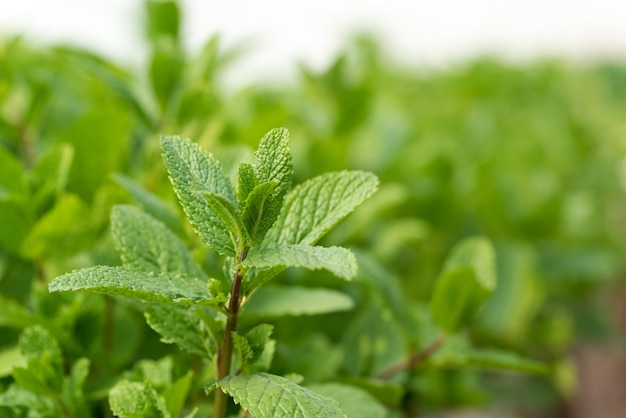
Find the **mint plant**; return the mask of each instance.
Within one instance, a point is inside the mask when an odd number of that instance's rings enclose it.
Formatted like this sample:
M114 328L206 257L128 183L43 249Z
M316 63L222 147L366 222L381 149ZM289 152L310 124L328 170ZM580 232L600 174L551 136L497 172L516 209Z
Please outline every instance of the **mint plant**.
M112 235L124 266L119 267L101 266L87 268L57 277L48 285L51 292L86 290L109 295L120 295L148 302L145 314L147 322L166 342L175 343L185 351L202 356L213 365L212 380L206 384L207 392L214 391L213 417L226 417L229 396L246 411L254 416L345 416L337 401L298 385L297 380L267 373L273 353L272 325L260 323L243 334L238 327L238 319L242 309L258 290L285 268L325 269L344 280L355 278L357 270L356 258L350 250L340 247L324 247L316 245L320 238L373 193L379 184L375 175L360 171L344 171L324 174L291 188L293 167L286 129L273 129L263 137L256 152L254 164L243 163L239 166L236 190L217 159L189 140L175 136L162 138L163 157L176 195L191 225L204 244L224 258L224 278L208 278L181 240L162 222L132 206L114 205L111 215ZM122 416L150 415L167 416L177 415L181 408L173 408L165 390L160 391L150 380L139 382L126 379L118 382L110 392L110 404L115 414Z

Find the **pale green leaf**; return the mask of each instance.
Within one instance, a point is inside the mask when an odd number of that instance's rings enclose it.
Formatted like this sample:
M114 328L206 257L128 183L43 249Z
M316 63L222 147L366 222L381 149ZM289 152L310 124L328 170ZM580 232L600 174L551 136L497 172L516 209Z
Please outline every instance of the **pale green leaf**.
M242 266L247 267L263 268L282 267L303 267L309 269L326 269L337 276L346 280L350 280L356 275L357 269L356 259L353 253L347 249L340 247L323 247L307 245L283 245L275 247L256 247L251 250L247 258L243 261Z
M166 136L162 138L163 155L174 189L185 212L195 231L209 247L221 254L234 256L235 252L228 229L213 211L207 207L207 194L216 194L235 204L235 194L231 183L224 173L219 162L212 155L207 153L199 146L186 139Z
M115 174L113 177L131 196L136 204L140 205L144 211L163 223L174 232L180 235L184 235L184 231L182 227L180 219L176 211L158 197L128 177L120 174Z
M545 373L549 370L545 364L529 359L523 357L515 353L501 349L487 348L477 348L470 346L468 342L464 339L451 337L442 348L437 351L428 361L432 366L440 368L448 367L453 368L461 368L465 369L469 368L483 370L509 370L534 373Z
M285 316L315 315L350 310L355 306L353 300L346 294L335 290L315 288L308 288L295 286L283 287L269 285L259 288L245 304L241 313L245 317L279 318Z
M122 418L141 418L145 417L156 418L168 418L171 416L167 410L164 399L150 386L142 383L123 380L115 385L109 392L109 404L113 414Z
M223 224L228 229L230 238L233 246L236 250L236 254L242 252L249 240L247 234L247 232L240 214L238 210L231 201L223 197L213 193L207 193L205 196L208 208L214 212Z
M181 240L162 223L149 215L134 207L126 205L115 205L111 212L111 228L116 247L125 267L135 270L158 273L178 273L201 279L206 277Z
M0 379L10 375L14 367L26 367L26 359L21 355L20 351L16 345L12 347L0 350Z
M58 410L57 406L52 398L38 395L16 384L11 384L6 391L0 393L0 407L21 408L27 409L32 415L30 416L50 417L57 416L61 411Z
M340 171L342 172L327 173L309 180L297 186L286 196L280 215L266 236L262 245L267 246L273 246L287 244L314 244L337 223L351 212L360 204L374 193L378 185L378 180L374 174L358 171Z
M240 208L244 208L249 195L258 183L254 169L253 165L246 163L240 163L238 171L238 181L237 198L238 204Z
M119 295L147 301L163 302L187 305L195 303L212 304L213 298L206 286L206 282L194 278L190 278L179 275L161 273L157 274L150 272L138 272L119 267L99 266L75 271L56 278L49 285L50 292L63 291L87 290L110 295Z
M146 320L150 327L156 331L161 337L161 341L165 343L175 343L184 351L202 356L214 355L216 351L216 345L194 310L188 307L182 308L174 305L158 304L150 304L145 312Z
M448 332L453 332L470 321L486 299L496 286L495 263L495 252L490 242L484 238L478 237L465 239L453 249L444 266L443 271L436 282L430 304L431 313L434 321L439 327Z
M90 360L86 358L79 358L72 366L69 376L65 379L63 391L63 395L65 402L70 408L72 410L73 416L85 416L89 414L85 401L83 387L89 372Z
M318 394L308 389L302 387L283 377L264 373L249 375L231 375L217 382L217 386L221 388L235 400L244 410L249 411L252 417L261 418L265 417L284 418L316 418L320 417L331 418L347 417L337 402L333 399Z
M273 182L265 182L256 186L248 196L244 208L243 217L246 228L253 242L258 243L262 241L265 235L273 224L280 210L280 206L276 205L274 198L277 183Z
M382 404L366 391L353 386L335 383L327 383L310 386L308 388L320 394L334 399L338 401L341 407L346 413L348 418L385 418L387 415L387 410Z
M20 335L18 345L21 355L26 361L26 368L17 367L13 369L13 376L18 384L24 388L38 394L50 396L61 391L63 380L63 359L60 347L56 339L44 328L38 325L35 325L24 330Z

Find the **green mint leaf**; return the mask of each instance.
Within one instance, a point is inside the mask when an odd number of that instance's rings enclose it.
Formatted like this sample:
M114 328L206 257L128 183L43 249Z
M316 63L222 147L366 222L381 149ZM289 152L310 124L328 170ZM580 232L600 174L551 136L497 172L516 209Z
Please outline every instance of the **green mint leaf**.
M260 324L255 327L248 332L245 336L246 339L252 352L252 354L248 361L249 364L253 364L259 360L264 352L266 346L269 342L273 331L273 326L268 324Z
M259 288L244 306L241 314L245 317L278 318L285 316L316 315L349 310L354 307L354 301L344 293L335 290L325 289L317 289L294 286L282 287L269 285Z
M144 211L165 224L172 231L179 235L184 235L184 231L179 217L176 211L158 197L147 190L142 186L128 177L120 174L115 174L113 177L131 196L136 204L138 204Z
M282 377L265 373L260 373L251 375L231 375L215 383L254 417L295 418L315 418L319 417L332 418L346 417L338 402L333 399L318 394L308 389L301 387L292 381Z
M240 208L244 208L249 195L256 186L257 186L258 182L254 169L253 165L246 163L240 163L238 171L238 181L237 198L238 204Z
M48 285L50 292L81 290L89 290L99 293L124 296L147 301L164 302L185 305L196 303L210 305L214 304L214 299L206 286L206 282L193 278L164 273L156 274L152 272L138 272L119 267L98 266L75 271L56 278Z
M193 373L191 370L175 381L164 390L162 394L169 412L172 417L179 417L185 405L185 401L190 391L193 379Z
M522 357L515 353L501 349L483 348L471 347L467 340L454 336L449 338L445 345L439 350L428 360L431 365L440 368L469 368L483 370L509 370L533 373L545 373L549 370L545 364Z
M158 273L178 273L204 280L205 276L181 240L162 223L149 215L132 206L124 205L116 205L111 212L111 228L116 247L125 267L135 270Z
M256 247L251 250L247 258L243 262L241 266L251 268L294 267L302 267L310 269L324 269L328 270L337 276L346 280L350 280L356 275L357 267L355 256L350 250L340 247L325 247L306 245L284 245L275 247ZM263 284L255 277L249 287L251 289L258 287Z
M267 234L262 244L264 246L273 246L285 244L314 244L335 225L375 192L378 185L378 180L374 174L358 171L342 171L320 175L297 186L286 196L282 209L278 218Z
M453 332L468 322L482 305L487 296L492 292L496 285L495 262L495 253L491 244L487 239L480 237L473 237L465 240L453 248L435 285L430 304L431 313L434 321L439 327L448 332Z
M346 413L348 418L385 418L387 415L387 410L382 404L366 391L353 386L343 384L331 383L308 386L308 388L319 394L332 398L338 401L341 407Z
M145 312L146 321L152 329L161 335L161 341L165 343L175 343L184 351L202 356L213 356L216 352L216 344L209 334L196 314L196 311L187 307L183 308L174 305L158 304L155 303L148 306Z
M80 358L74 363L68 376L64 383L63 394L64 402L68 405L72 412L72 416L88 416L89 412L84 397L83 385L89 373L90 360L86 358Z
M16 346L11 346L10 348L0 349L0 378L6 377L10 375L14 367L26 367L26 360L22 356L18 347Z
M250 363L250 359L253 357L253 353L252 349L250 345L245 337L240 335L235 332L232 332L231 335L233 346L234 351L239 360L241 369L242 367Z
M249 194L244 206L243 215L244 223L251 238L254 243L260 243L269 229L270 229L276 219L281 207L276 205L275 194L277 183L273 182L266 182L257 185Z
M185 212L195 231L208 246L220 254L231 256L235 256L235 250L227 227L212 210L207 207L207 194L215 194L235 204L235 194L231 183L224 173L219 162L195 143L179 137L162 137L162 143L163 155L174 189Z
M50 417L59 416L60 412L57 405L52 398L38 395L16 384L11 384L6 391L0 393L0 407L27 409L32 417ZM11 417L16 415L7 415Z
M114 415L123 418L159 417L168 418L170 417L164 400L154 389L151 385L137 382L131 382L126 380L122 380L115 385L109 392L109 405Z
M273 182L277 183L276 194L277 199L281 199L291 186L293 170L292 156L289 147L289 134L287 129L283 128L276 128L268 132L261 140L255 155L254 169L258 183Z
M205 196L208 208L214 212L223 224L228 229L233 248L235 248L237 253L241 253L247 245L249 240L244 223L238 210L232 202L221 196L213 193L207 193Z
M37 325L24 329L20 335L18 345L22 356L26 361L26 368L14 368L13 372L13 376L19 385L37 394L48 396L56 396L61 390L64 378L63 373L63 359L60 347L56 339L43 327Z

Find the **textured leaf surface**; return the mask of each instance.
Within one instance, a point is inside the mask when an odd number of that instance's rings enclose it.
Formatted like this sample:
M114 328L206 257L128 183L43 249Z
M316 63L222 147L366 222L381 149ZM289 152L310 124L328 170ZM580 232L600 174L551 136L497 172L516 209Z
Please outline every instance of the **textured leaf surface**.
M263 246L274 246L278 244L314 244L338 222L354 210L357 206L374 193L378 185L378 180L374 174L358 171L343 171L320 175L297 186L286 196L280 215L266 236L263 242Z
M361 389L349 385L332 383L309 386L310 389L322 395L330 397L337 400L340 404L341 408L346 412L348 418L385 418L387 415L387 411L383 405L367 392Z
M22 356L26 361L26 367L17 367L13 369L13 376L16 382L22 387L36 394L47 396L53 396L61 391L63 380L63 359L60 347L55 338L43 327L37 325L25 329L20 335L18 345L20 351Z
M206 197L208 206L217 216L226 227L229 233L233 248L237 249L237 252L241 252L248 241L247 232L240 214L238 210L232 202L223 197L213 193L209 193L204 196Z
M264 417L285 418L314 418L323 417L327 418L346 417L338 402L333 399L320 395L293 382L283 377L264 373L240 376L232 375L216 383L239 404L254 417L260 418Z
M49 285L49 290L53 292L60 291L89 290L99 293L124 296L149 301L174 303L185 305L196 303L211 304L213 298L206 286L206 282L192 278L187 278L182 276L162 273L161 274L138 272L119 267L99 266L75 271L56 278Z
M206 244L220 254L233 256L235 253L228 229L213 211L208 208L206 194L216 194L236 204L234 189L224 173L219 162L211 155L207 153L199 146L186 139L178 137L162 137L163 155L174 189L185 212L194 229Z
M114 415L124 418L157 417L169 417L170 415L166 409L165 402L156 392L154 389L145 384L137 382L121 381L116 384L109 392L109 404Z
M356 275L357 269L356 259L353 253L347 249L340 247L325 247L306 245L284 245L276 247L255 247L249 254L243 263L244 267L268 268L280 266L285 267L302 267L310 269L324 269L328 270L337 276L346 280L350 280Z
M256 186L248 196L244 208L243 216L245 225L250 236L253 242L257 243L261 242L264 236L274 223L281 207L276 208L272 200L274 197L276 186L276 182L265 182Z
M317 289L294 286L282 287L269 285L258 289L243 308L242 315L269 318L278 318L284 316L314 315L349 310L354 307L354 302L350 297L341 292L328 289Z
M244 207L249 195L258 183L254 169L253 165L246 163L240 163L238 171L238 181L237 198L239 207L242 208Z
M163 224L149 215L134 207L126 205L118 205L113 207L111 214L111 228L118 252L127 268L146 272L163 273L178 273L197 278L204 279L204 274L180 239Z
M216 350L215 344L195 313L195 311L187 307L181 308L177 306L161 304L150 304L145 313L146 319L151 328L161 335L161 341L167 343L175 343L182 349L187 352L205 356L214 354Z
M431 312L433 319L438 326L449 332L453 332L457 329L471 320L486 298L496 286L495 263L495 253L491 244L488 240L480 237L473 237L465 240L454 248L446 262L442 273L437 280L430 303Z
M259 183L270 182L274 182L278 185L275 192L278 197L282 197L291 186L291 181L293 173L293 166L291 153L289 147L289 134L287 129L283 128L276 128L268 132L261 140L258 149L255 154L255 160L254 169Z

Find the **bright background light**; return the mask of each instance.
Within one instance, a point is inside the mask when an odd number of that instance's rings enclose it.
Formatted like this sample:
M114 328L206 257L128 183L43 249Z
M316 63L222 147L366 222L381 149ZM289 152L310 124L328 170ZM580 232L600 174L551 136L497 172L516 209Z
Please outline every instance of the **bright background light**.
M576 59L626 57L626 0L534 0L518 1L496 0L442 0L436 1L382 0L297 2L284 0L210 2L205 0L183 0L184 38L191 49L197 49L211 34L220 33L226 47L243 42L250 42L251 49L232 74L240 82L247 83L263 79L278 79L294 75L297 61L302 61L316 68L323 67L353 33L367 29L377 34L391 58L413 64L440 65L483 54L497 54L510 59L530 59L542 56L558 56ZM144 59L140 21L143 2L136 0L0 0L0 34L24 34L27 39L42 43L66 42L94 49L116 60L138 64Z

